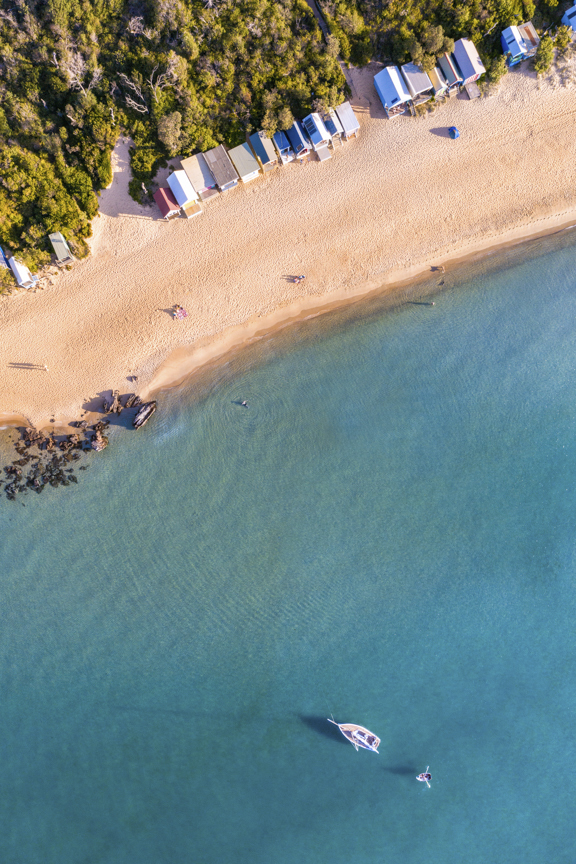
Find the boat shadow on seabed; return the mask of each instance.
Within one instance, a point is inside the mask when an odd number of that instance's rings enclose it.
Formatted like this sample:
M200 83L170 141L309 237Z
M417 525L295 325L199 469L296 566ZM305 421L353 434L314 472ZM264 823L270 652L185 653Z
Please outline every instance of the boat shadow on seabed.
M342 736L337 727L328 722L324 716L298 715L299 720L315 732L337 743L348 744L347 740Z

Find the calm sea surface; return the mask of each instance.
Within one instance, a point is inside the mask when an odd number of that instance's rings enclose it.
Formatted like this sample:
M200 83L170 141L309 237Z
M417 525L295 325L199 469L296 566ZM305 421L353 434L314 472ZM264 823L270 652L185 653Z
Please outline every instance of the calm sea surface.
M25 497L26 508L0 499L0 861L4 864L411 864L574 863L576 782L576 246L566 237L519 250L447 280L433 307L421 292L391 309L381 300L298 326L248 350L201 382L161 396L160 412L141 433L113 429L110 449L93 459L79 486ZM379 755L355 751L325 719L332 713L338 721L362 723L382 738ZM414 779L430 765L432 789Z

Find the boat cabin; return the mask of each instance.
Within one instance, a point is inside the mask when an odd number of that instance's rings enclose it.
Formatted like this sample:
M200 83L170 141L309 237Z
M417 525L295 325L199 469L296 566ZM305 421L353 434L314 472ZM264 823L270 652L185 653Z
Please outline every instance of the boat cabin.
M374 78L374 85L382 103L387 118L404 113L411 103L411 96L397 66L389 66L381 70Z
M215 197L219 194L217 188L216 181L209 168L204 157L204 154L200 153L181 160L181 166L201 200L205 202Z
M267 137L263 130L252 134L249 139L251 147L264 173L266 173L278 167L278 158L271 139Z
M242 182L246 183L258 177L260 173L260 166L252 152L248 143L246 142L230 150L228 154Z
M174 197L179 205L182 209L186 218L191 218L202 213L202 209L199 203L199 197L197 193L184 170L180 169L168 176L167 181Z

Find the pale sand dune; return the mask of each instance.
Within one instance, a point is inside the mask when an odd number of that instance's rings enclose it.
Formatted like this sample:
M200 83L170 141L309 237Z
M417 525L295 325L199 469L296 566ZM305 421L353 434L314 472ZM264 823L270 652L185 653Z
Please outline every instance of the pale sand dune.
M114 183L101 195L101 215L94 221L93 255L42 292L17 294L0 302L0 411L24 416L38 426L52 417L71 419L100 392L116 388L125 393L133 389L126 376L138 374L138 392L148 395L235 344L288 318L412 277L436 264L502 243L545 232L576 219L576 97L574 52L570 63L541 83L525 69L507 75L496 95L477 101L455 98L425 118L385 118L371 81L378 67L352 71L353 101L362 123L361 138L338 147L330 162L289 165L207 203L203 216L163 223L156 209L139 207L128 197L128 144L120 141L114 154ZM166 311L175 303L183 304L190 316L175 323ZM448 126L457 125L463 134L456 143L445 136ZM307 281L297 286L282 277L305 272ZM49 371L17 367L13 364L48 364Z

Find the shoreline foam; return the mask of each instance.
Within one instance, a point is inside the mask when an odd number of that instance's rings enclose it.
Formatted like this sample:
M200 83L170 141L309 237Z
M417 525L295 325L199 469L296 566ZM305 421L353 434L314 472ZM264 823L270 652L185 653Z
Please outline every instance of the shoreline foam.
M41 293L20 293L0 303L0 369L0 426L16 414L36 429L51 425L63 431L70 419L96 417L103 399L113 388L125 393L135 389L143 399L248 343L292 322L426 279L432 266L449 268L513 244L560 231L576 222L576 103L573 83L562 84L552 75L540 83L526 69L507 75L497 95L472 102L454 99L426 117L385 119L371 81L376 65L352 71L353 101L361 122L361 137L337 149L329 163L287 166L210 202L200 219L162 222L151 209L139 207L128 196L128 144L121 140L114 151L114 182L101 196L101 216L95 220L91 255ZM189 318L175 323L168 311L175 302L187 306ZM442 134L449 125L458 125L463 134L456 143ZM291 272L308 276L302 286L290 283Z

